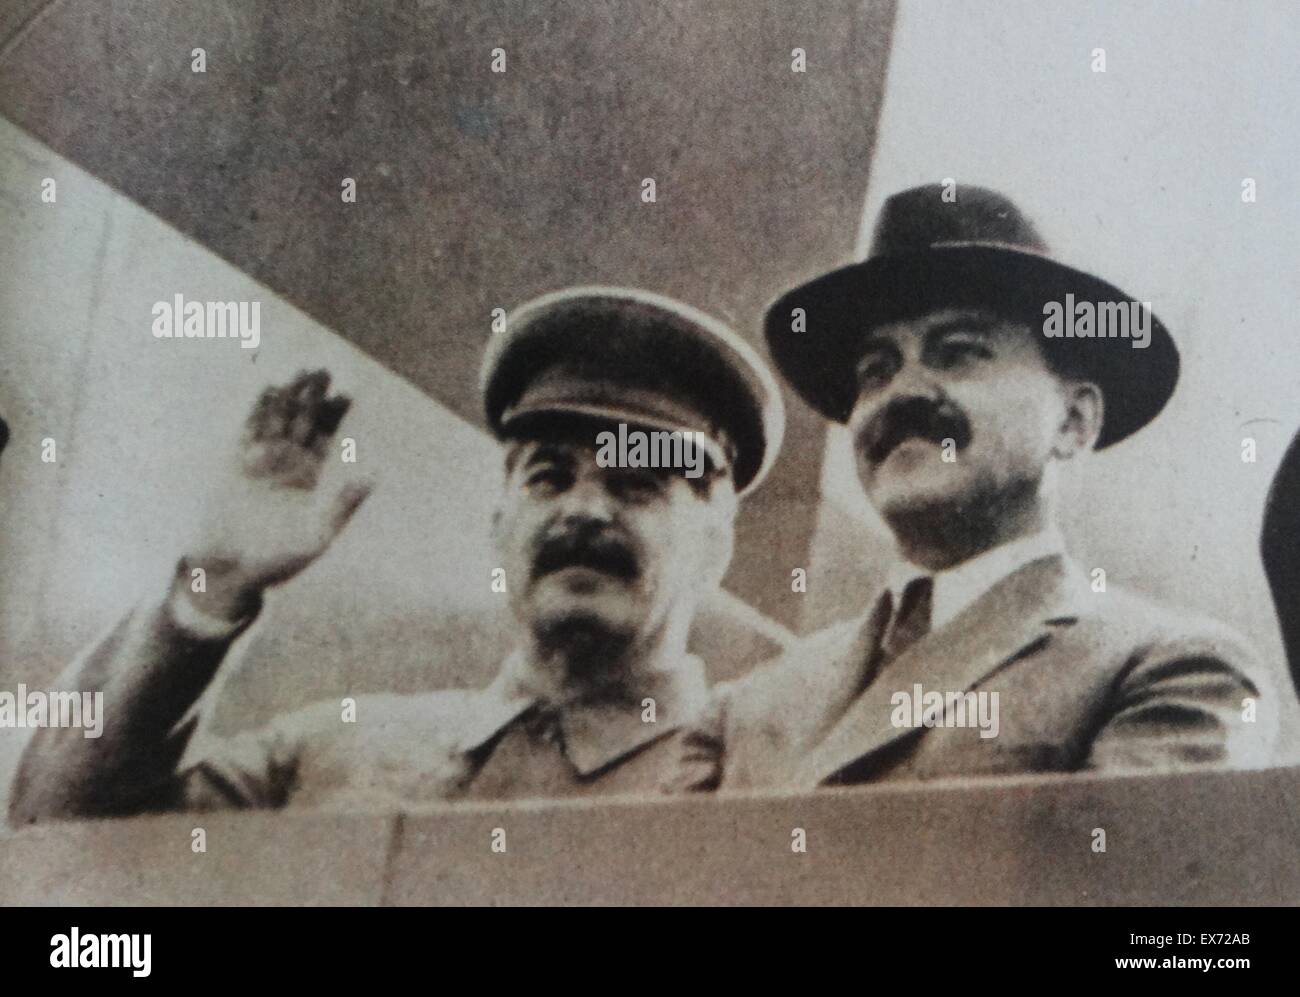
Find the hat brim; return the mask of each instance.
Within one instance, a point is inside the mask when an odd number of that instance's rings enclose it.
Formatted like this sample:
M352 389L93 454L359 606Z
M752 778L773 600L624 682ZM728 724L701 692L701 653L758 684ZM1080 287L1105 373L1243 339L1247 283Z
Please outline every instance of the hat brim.
M769 471L780 448L784 427L784 409L776 379L756 349L719 321L674 299L638 289L607 287L575 287L534 299L509 316L506 330L490 342L479 374L488 426L500 436L507 413L514 413L526 386L557 365L576 362L627 393L623 401L630 403L639 388L663 393L692 408L705 423L694 427L713 442L725 442L736 493L744 495L759 485ZM642 409L630 413L632 422L653 425L654 420ZM548 407L583 414L588 402ZM668 420L688 427L692 420Z
M1164 324L1152 313L1148 346L1137 349L1132 338L1067 338L1042 336L1043 304L1073 295L1074 302L1130 302L1135 300L1106 281L1042 255L997 245L964 244L913 254L877 257L827 273L782 295L766 312L765 335L773 360L792 387L806 402L829 419L845 423L857 396L855 368L862 339L868 329L945 305L981 306L1031 322L1048 356L1059 368L1098 384L1104 395L1104 421L1096 446L1100 449L1124 439L1151 421L1164 407L1176 386L1180 364L1178 351ZM792 317L795 308L804 309L804 328L795 332Z
M693 439L714 467L727 467L731 462L723 445L693 423L675 420L636 407L592 404L577 400L569 402L553 401L536 404L523 404L512 407L501 420L502 432L508 436L525 436L534 434L539 429L566 423L572 423L593 427L598 431L614 430L623 425L630 431L675 433Z

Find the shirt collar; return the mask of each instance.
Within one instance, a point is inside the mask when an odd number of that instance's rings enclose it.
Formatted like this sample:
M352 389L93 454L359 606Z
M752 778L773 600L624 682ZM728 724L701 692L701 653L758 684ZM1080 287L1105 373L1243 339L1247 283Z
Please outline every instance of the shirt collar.
M931 608L930 629L935 630L949 622L995 584L1021 567L1040 558L1064 553L1064 541L1057 527L1048 527L1036 533L995 547L944 571L935 573L905 561L898 561L890 571L888 585L895 606L899 606L904 587L912 580L929 574L934 580Z
M483 692L484 704L464 744L468 751L482 746L532 707L552 705L557 712L568 758L581 775L590 774L625 756L644 745L685 725L697 715L709 698L704 664L697 656L687 655L675 668L650 675L635 696L620 702L553 701L554 683L528 660L520 649L508 655L495 681ZM648 698L653 700L653 723L643 719L649 712Z

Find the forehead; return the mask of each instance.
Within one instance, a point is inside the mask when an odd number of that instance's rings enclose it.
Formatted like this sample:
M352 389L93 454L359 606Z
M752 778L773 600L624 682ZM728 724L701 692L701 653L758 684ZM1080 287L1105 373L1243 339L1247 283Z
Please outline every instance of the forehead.
M861 341L863 351L901 346L909 342L922 345L928 340L938 339L948 335L975 336L1009 346L1035 346L1034 334L1028 325L987 309L975 307L952 307L933 310L914 316L875 325L865 332Z

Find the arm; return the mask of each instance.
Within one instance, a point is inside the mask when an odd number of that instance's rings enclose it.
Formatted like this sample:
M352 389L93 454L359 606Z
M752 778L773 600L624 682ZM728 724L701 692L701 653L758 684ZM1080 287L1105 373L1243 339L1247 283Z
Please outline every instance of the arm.
M159 605L133 611L106 638L78 660L61 679L62 689L105 693L102 736L88 739L79 728L38 728L23 753L10 798L10 822L20 824L48 817L116 816L188 805L207 805L223 796L219 766L200 763L182 775L176 771L197 720L181 721L211 681L232 642L256 617L265 589L294 577L324 551L367 495L370 487L358 482L331 489L321 486L327 448L350 403L343 397L327 398L329 375L322 371L299 376L291 385L265 391L249 419L229 485L217 493L191 552L181 559L170 589ZM253 785L257 769L270 766L275 759L258 760L247 739L237 739ZM232 803L267 802L251 790L227 800Z
M1140 652L1115 686L1104 723L1094 737L1085 769L1116 771L1155 770L1170 771L1197 768L1253 768L1269 764L1277 732L1276 702L1251 651L1237 638L1224 634L1209 638L1164 641Z
M193 731L193 721L177 729L178 722L208 685L242 625L226 625L224 635L205 635L177 619L185 613L179 573L170 598L158 606L137 608L120 621L105 638L84 653L58 680L58 689L104 692L105 715L101 737L88 739L78 728L42 728L35 730L24 752L11 792L10 819L15 825L46 817L107 816L175 806L174 769Z

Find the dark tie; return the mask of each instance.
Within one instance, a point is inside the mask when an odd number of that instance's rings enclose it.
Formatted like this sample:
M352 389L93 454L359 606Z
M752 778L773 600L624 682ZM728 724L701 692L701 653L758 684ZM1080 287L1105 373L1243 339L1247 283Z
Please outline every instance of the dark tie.
M910 581L905 587L896 607L890 590L886 589L879 598L873 616L873 623L876 629L862 674L860 689L864 689L874 681L882 669L929 631L933 583L929 576L921 576Z
M882 667L901 655L913 644L929 632L933 589L933 579L929 576L921 576L911 580L904 588L897 610L881 642L883 653Z

